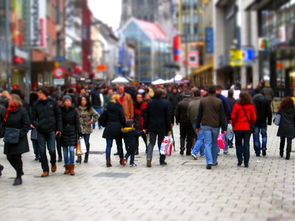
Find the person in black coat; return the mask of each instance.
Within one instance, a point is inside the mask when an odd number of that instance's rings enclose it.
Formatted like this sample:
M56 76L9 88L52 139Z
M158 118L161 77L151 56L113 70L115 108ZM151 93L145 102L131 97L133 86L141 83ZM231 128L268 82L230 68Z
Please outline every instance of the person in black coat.
M147 157L147 167L151 167L152 158L153 154L153 150L156 142L157 136L158 138L158 146L160 150L161 144L161 143L166 135L170 133L171 131L170 113L169 106L167 102L163 101L162 96L163 92L162 89L157 89L155 92L154 98L149 105L146 112L145 121L145 128L148 132L150 135L150 142L148 146ZM160 165L168 165L165 161L165 155L160 155Z
M80 124L79 115L77 111L74 107L73 105L71 96L65 95L63 98L63 102L64 106L61 108L62 116L62 125L63 125L61 133L61 145L63 148L65 168L65 174L68 174L75 175L75 166L74 162L75 158L75 150L74 146L76 146L77 145L78 137L80 133Z
M289 97L286 97L282 102L280 106L278 114L280 114L281 117L277 134L280 138L281 139L280 144L280 156L283 157L285 142L287 138L287 141L286 160L289 160L292 146L292 140L295 136L295 111L294 104L293 100Z
M22 102L20 96L13 94L15 95L11 95L11 98L9 102L9 106L7 110L6 115L4 119L5 125L5 130L7 131L12 128L14 129L18 129L19 137L15 143L8 139L9 134L4 133L4 154L6 154L8 160L15 170L17 175L14 181L14 185L18 185L22 184L22 177L24 174L23 170L22 155L24 153L29 152L29 146L27 138L27 134L30 128L30 123L29 116L26 110L22 106Z
M32 123L31 127L37 129L37 135L39 151L41 159L41 164L43 172L40 177L49 177L49 169L48 162L46 154L46 143L48 148L51 160L51 170L53 173L56 172L57 167L56 166L56 160L55 139L56 135L59 136L61 135L62 124L61 113L60 109L57 104L54 100L48 97L49 93L46 88L42 88L38 90L38 95L39 99L34 106L32 112Z
M119 103L120 95L113 95L112 98L111 102L109 103L104 111L100 117L99 121L100 121L101 125L106 127L105 128L103 134L103 138L105 138L107 143L106 150L106 164L107 168L112 166L111 161L111 150L113 142L113 140L116 140L117 147L120 159L120 164L124 166L126 165L126 160L125 162L122 144L122 137L121 128L125 127L126 123L124 111L122 105ZM101 122L104 121L106 122Z
M4 131L4 123L3 121L6 114L6 109L0 102L0 137L2 138ZM0 177L2 176L2 172L4 168L4 166L0 164Z

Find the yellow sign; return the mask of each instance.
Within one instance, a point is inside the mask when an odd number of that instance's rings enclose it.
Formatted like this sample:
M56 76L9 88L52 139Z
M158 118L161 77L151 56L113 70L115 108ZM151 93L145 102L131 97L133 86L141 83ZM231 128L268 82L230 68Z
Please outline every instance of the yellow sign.
M244 58L244 54L243 50L235 49L234 50L230 50L230 65L235 67L236 66L243 66L244 62L243 63Z

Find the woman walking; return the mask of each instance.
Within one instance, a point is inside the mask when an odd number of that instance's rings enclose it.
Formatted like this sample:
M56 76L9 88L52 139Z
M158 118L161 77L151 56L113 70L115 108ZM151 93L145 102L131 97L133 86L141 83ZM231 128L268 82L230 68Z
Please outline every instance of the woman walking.
M279 126L277 134L280 138L280 156L283 157L284 152L284 148L286 139L287 139L286 160L290 160L290 155L292 144L292 140L295 136L295 111L294 104L293 100L289 97L288 97L284 99L283 100L280 106L278 114L280 114L281 117Z
M120 95L113 95L112 98L111 102L109 103L104 111L101 116L99 120L102 126L105 126L105 129L103 133L103 138L107 139L106 140L106 166L108 167L112 167L111 160L111 150L114 139L116 141L118 153L120 157L120 164L124 166L126 165L126 161L124 160L124 156L122 144L122 137L121 128L125 127L126 125L125 117L123 108L121 104L119 103Z
M75 155L74 146L76 146L80 132L79 115L75 108L74 108L71 97L67 95L66 94L63 98L64 105L61 109L62 113L62 123L61 140L61 144L63 148L64 158L65 168L65 172L63 173L68 174L75 175L75 163L74 165Z
M4 154L6 154L9 162L15 170L17 175L14 181L14 185L22 185L22 177L24 174L23 169L22 154L28 152L29 152L29 146L27 136L27 134L30 129L30 123L29 116L26 110L22 106L22 102L21 98L17 95L12 94L10 99L8 108L6 114L4 118L5 125L4 142Z
M96 123L99 117L99 114L92 108L88 97L86 96L81 96L78 101L78 105L79 105L77 109L79 115L80 127L80 133L81 131L80 137L83 137L85 143L86 149L85 157L84 159L84 163L88 163L90 147L90 141L89 143L90 138L90 134L93 132L92 125ZM78 155L77 163L81 163L82 159L82 157Z
M254 104L250 95L248 92L243 92L239 95L240 99L235 105L231 115L233 127L235 133L236 141L236 153L238 161L238 166L241 166L243 161L244 161L244 165L246 168L249 166L250 150L249 148L250 146L251 129L252 125L256 122L256 113Z

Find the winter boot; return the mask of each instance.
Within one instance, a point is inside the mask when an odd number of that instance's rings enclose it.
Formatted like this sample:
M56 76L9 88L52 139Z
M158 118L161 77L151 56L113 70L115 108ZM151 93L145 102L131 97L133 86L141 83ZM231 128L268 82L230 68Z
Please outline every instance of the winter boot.
M147 159L147 167L150 167L148 168L152 167L152 163L151 165L152 160L150 159L151 160Z
M111 160L112 159L106 159L106 167L112 167Z
M70 170L69 165L64 165L65 169L64 175L65 174L69 174L70 172Z
M77 163L81 164L82 160L82 156L78 156L77 161L76 159L76 163Z
M291 145L287 145L286 158L286 160L289 160L290 158L291 149Z
M165 162L165 160L166 156L164 155L160 155L160 165L164 166L168 164Z
M283 157L284 151L284 146L280 145L280 157Z
M75 174L75 164L68 165L70 166L70 175L74 176Z
M86 151L84 161L84 163L88 163L89 154L90 148L90 144L87 144L86 147Z

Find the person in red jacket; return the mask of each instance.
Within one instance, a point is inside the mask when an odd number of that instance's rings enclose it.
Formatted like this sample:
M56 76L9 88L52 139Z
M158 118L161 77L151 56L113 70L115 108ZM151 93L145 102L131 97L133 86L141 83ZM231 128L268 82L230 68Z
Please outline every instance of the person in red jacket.
M257 118L256 113L255 107L253 103L253 101L249 93L247 92L243 92L239 95L240 99L236 105L235 105L231 115L232 123L234 129L236 140L236 153L238 160L238 166L241 166L244 159L244 165L247 169L248 165L249 167L250 149L251 126L255 123Z
M134 105L134 126L136 130L141 131L143 130L144 126L144 118L145 110L146 112L148 106L148 102L144 101L144 99L143 94L139 93L136 96L136 101ZM147 150L147 138L146 134L142 134L142 137L145 143ZM138 155L139 140L137 138L137 144L135 152L135 155Z

